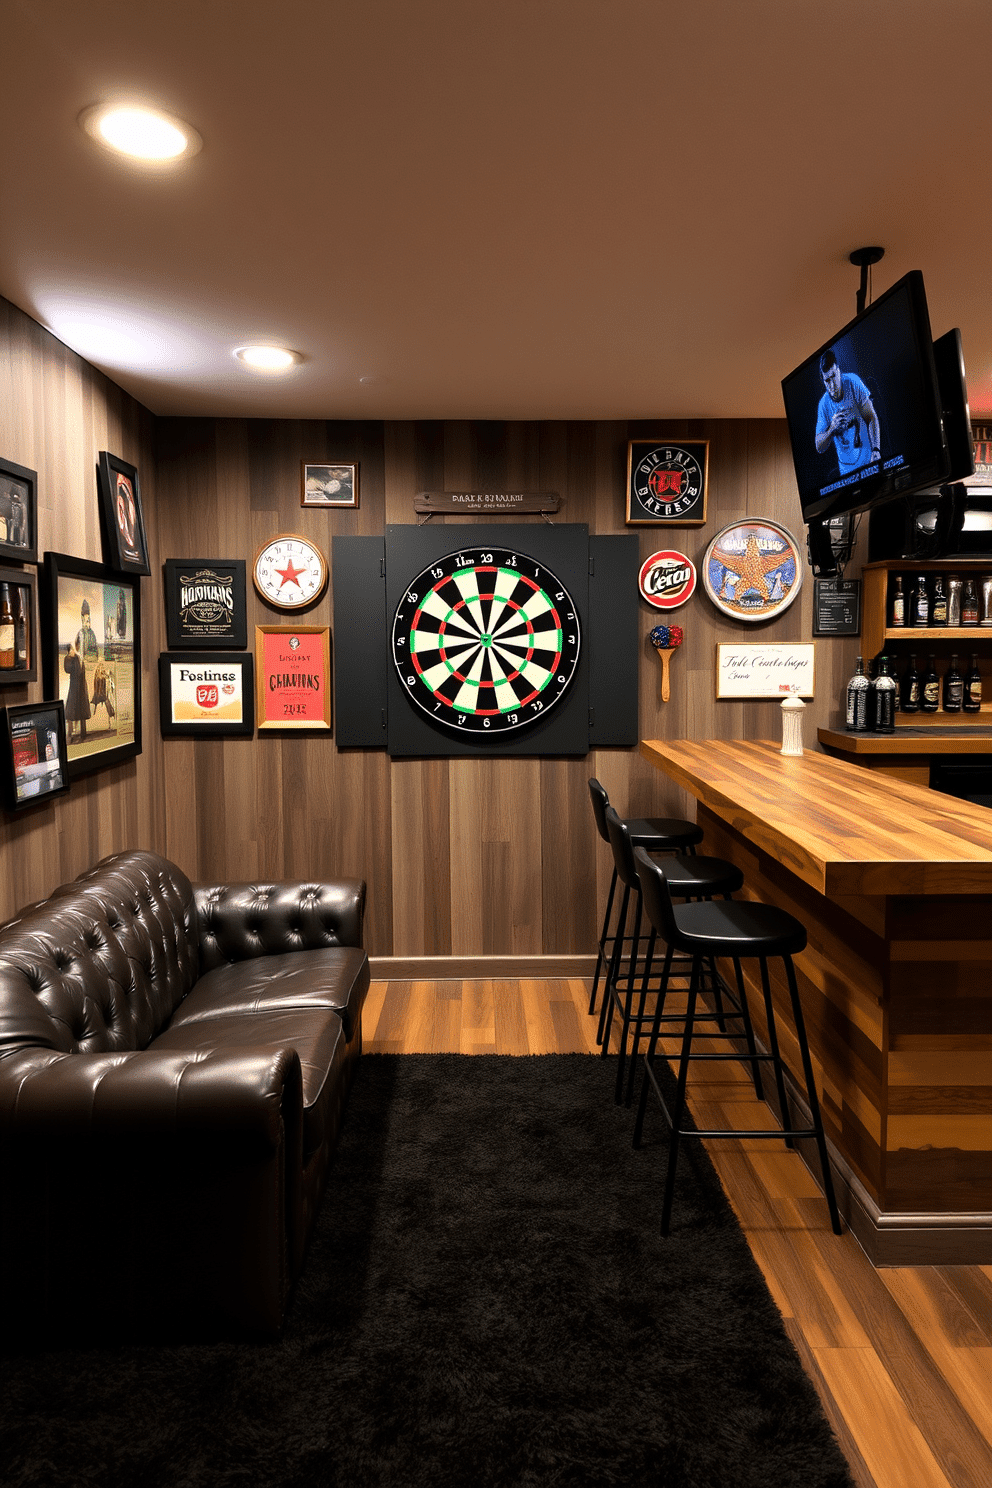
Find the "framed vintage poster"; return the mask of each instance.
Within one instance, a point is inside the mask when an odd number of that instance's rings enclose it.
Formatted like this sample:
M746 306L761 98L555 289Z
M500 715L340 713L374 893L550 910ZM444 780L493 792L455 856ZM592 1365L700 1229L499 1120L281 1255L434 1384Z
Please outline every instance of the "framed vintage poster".
M743 699L780 698L791 695L809 698L814 696L815 670L815 646L811 643L756 643L744 642L717 643L716 694L718 699L730 698Z
M702 526L706 520L708 465L708 440L649 440L632 440L628 443L626 524L633 525Z
M68 771L70 779L127 761L141 752L142 741L139 578L115 573L104 565L49 551L44 556L40 605L44 689L48 696L61 698L65 706Z
M4 808L12 813L45 802L68 791L70 784L67 766L65 716L61 699L37 703L25 703L3 709L1 781L0 786Z
M301 507L318 507L359 508L359 465L336 463L312 464L302 463Z
M150 574L147 542L136 467L103 450L99 455L98 481L104 542L104 555L109 567L117 571L143 575Z
M167 630L167 643L170 648L226 648L243 651L247 648L246 563L244 559L228 559L171 558L164 562L164 580Z
M751 622L765 621L776 617L789 607L800 591L803 575L803 561L798 542L785 527L769 518L750 518L723 528L710 542L702 563L701 576L706 594L717 609L730 618Z
M254 730L253 658L250 654L192 652L188 654L169 652L159 656L160 724L163 737L250 737Z
M0 458L0 558L32 563L37 562L37 475L35 471Z
M33 570L0 567L0 687L19 685L38 680L36 608L37 575Z
M258 729L331 730L330 651L330 632L328 626L256 626L256 719Z

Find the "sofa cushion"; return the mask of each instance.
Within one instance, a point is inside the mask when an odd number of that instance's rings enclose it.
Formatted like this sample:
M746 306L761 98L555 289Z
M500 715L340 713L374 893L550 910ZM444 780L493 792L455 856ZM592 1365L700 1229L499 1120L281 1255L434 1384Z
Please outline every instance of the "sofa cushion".
M225 964L204 975L174 1013L170 1028L235 1014L253 1014L296 1009L331 1010L340 1015L349 1043L359 1026L362 1008L369 987L370 977L367 957L362 949L342 947L323 950L297 951Z
M286 1012L239 1013L181 1025L170 1025L151 1045L156 1050L213 1055L240 1050L295 1049L300 1059L303 1084L303 1137L304 1163L322 1143L327 1125L326 1103L333 1099L335 1087L347 1061L347 1041L341 1019L331 1010L295 1010Z

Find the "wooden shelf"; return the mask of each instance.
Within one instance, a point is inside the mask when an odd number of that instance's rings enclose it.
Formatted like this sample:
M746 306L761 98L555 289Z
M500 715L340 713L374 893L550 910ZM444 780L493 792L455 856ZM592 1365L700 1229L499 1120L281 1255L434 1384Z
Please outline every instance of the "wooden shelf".
M888 627L883 630L883 637L887 640L919 639L926 640L956 640L960 638L975 640L981 639L992 640L992 626L958 626L924 627L909 626L899 627Z

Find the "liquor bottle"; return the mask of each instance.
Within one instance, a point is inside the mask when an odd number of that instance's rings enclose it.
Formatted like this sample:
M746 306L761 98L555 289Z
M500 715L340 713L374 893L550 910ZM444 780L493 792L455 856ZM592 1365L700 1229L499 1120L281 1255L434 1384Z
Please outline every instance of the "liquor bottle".
M3 582L0 586L0 670L11 670L14 666L14 622L10 599L9 585Z
M982 687L981 675L978 668L976 655L972 655L970 659L970 668L964 679L964 691L963 708L965 712L974 713L981 711Z
M922 679L921 698L921 711L932 713L939 711L940 703L940 683L935 664L935 658L932 653L928 658L928 667Z
M930 622L931 626L946 626L948 622L948 602L943 575L938 573L934 579L934 590Z
M961 604L961 622L963 626L977 625L979 621L979 607L977 589L973 577L965 580Z
M888 671L888 659L884 655L879 659L878 674L871 686L873 697L868 709L874 716L871 726L877 733L893 733L895 728L894 719L896 683Z
M867 726L867 701L870 684L864 673L863 657L858 656L856 672L847 685L846 700L846 729L853 731L864 731Z
M961 625L961 599L962 581L957 575L950 575L948 581L948 625L954 627Z
M902 679L901 698L902 712L913 713L920 711L921 703L921 678L916 665L916 655L912 654L910 658L909 666Z
M956 713L962 710L964 691L964 679L958 668L958 656L954 653L951 658L951 664L943 679L943 710L950 713Z
M14 630L14 668L25 671L28 667L28 647L27 620L24 601L24 591L21 585L14 585L13 590L13 603L12 607Z
M904 627L906 623L906 605L902 575L896 575L894 579L894 587L891 606L891 627Z
M929 597L926 576L922 574L917 578L913 607L913 625L924 627L929 624Z

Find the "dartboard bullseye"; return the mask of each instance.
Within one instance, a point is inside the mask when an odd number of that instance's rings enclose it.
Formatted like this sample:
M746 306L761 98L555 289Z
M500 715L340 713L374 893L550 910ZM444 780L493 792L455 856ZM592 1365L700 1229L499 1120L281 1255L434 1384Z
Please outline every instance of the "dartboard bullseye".
M524 553L500 548L466 548L441 557L412 581L396 609L392 635L393 656L401 684L416 707L449 730L491 738L528 725L547 714L564 696L577 668L580 649L579 617L568 591L551 570Z

